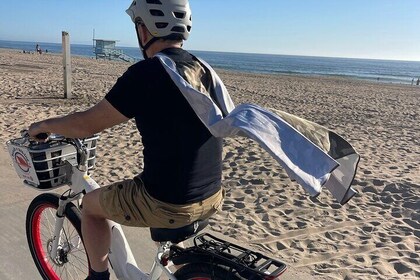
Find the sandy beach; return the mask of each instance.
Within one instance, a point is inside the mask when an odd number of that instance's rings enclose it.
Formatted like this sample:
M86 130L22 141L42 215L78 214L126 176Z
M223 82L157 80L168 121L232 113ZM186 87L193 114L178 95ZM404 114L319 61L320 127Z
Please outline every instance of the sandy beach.
M262 149L254 142L245 138L225 139L223 171L224 184L227 194L222 211L211 218L211 229L284 261L296 270L311 274L318 279L420 279L420 86L388 84L339 78L246 74L218 70L220 75L236 104L251 103L288 112L330 128L350 142L362 157L353 187L359 192L348 204L341 207L326 190L315 199L309 197L300 186L290 180L283 169ZM6 141L19 136L19 131L34 121L87 109L103 98L119 76L130 66L126 63L98 60L81 57L72 57L73 83L73 99L63 99L62 57L58 55L23 54L18 51L0 49L0 148L6 152ZM101 135L97 151L97 166L92 176L102 185L137 175L142 170L142 143L133 121L104 131Z

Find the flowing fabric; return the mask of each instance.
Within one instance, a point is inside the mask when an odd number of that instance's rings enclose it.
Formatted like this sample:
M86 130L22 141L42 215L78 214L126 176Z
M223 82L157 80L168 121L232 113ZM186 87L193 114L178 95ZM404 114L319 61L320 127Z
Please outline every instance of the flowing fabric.
M269 110L253 104L242 104L235 107L224 84L212 68L205 61L199 60L211 73L213 90L212 94L200 92L194 88L178 73L175 63L168 57L160 53L156 55L160 60L165 69L202 122L214 136L221 138L239 136L245 136L254 140L270 154L286 171L291 179L296 181L312 196L317 196L323 187L327 188L340 203L344 204L357 193L351 186L357 167L360 158L351 145L338 135L324 127L317 124L278 110Z

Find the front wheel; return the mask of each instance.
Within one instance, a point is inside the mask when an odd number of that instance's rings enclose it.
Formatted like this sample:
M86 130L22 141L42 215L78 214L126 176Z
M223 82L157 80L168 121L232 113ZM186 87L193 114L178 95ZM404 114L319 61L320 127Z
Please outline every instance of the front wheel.
M234 273L228 269L214 264L206 263L192 263L184 266L175 272L175 277L180 280L240 280L244 278L239 277Z
M26 219L26 232L29 248L35 263L42 277L47 280L66 279L83 279L89 274L89 264L86 252L82 242L81 225L81 215L79 209L72 203L67 204L64 215L65 215L63 226L60 234L58 248L56 248L57 256L53 259L51 255L54 234L54 230L56 219L56 210L59 204L59 196L55 194L47 193L38 196L32 201L28 209Z

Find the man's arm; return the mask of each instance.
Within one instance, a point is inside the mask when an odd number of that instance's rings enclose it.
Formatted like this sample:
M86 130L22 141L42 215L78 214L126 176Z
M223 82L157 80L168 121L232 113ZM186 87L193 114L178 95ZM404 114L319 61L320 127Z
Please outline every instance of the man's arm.
M32 124L29 129L29 135L33 137L41 133L53 133L62 135L71 138L82 138L87 137L104 130L105 129L124 122L130 120L117 110L105 99L104 99L91 108L83 112L79 112L62 117L48 119L43 121Z

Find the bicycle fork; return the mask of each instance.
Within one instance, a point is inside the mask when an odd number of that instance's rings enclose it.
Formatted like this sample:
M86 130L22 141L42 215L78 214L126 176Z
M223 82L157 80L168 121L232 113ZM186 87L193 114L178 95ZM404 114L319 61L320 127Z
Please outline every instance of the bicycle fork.
M52 238L52 243L50 252L50 256L52 260L56 260L57 259L58 247L61 241L61 229L62 231L65 215L65 209L68 202L69 202L68 197L62 196L61 196L59 201L59 205L56 212L56 218L54 230L54 234Z
M69 195L62 195L59 200L59 204L55 214L56 218L54 229L54 234L51 239L52 243L48 249L51 260L57 263L62 263L67 261L64 259L62 260L60 255L58 255L60 251L64 255L73 249L78 248L82 241L80 237L78 237L78 240L61 240L61 235L63 228L65 216L65 210L68 203L72 201L76 200L80 198L80 194L74 194L70 193ZM64 246L60 248L60 245Z

